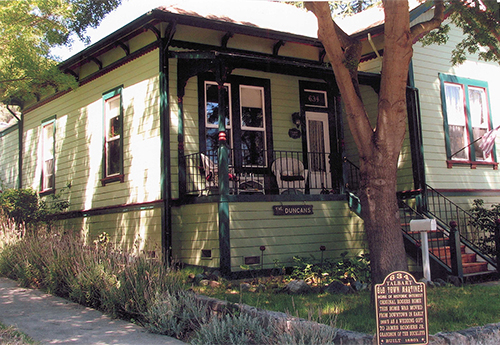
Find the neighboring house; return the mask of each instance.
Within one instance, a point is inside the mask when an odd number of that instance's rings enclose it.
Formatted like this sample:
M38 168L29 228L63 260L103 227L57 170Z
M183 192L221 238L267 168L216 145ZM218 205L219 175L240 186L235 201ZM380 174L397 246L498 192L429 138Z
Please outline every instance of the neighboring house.
M123 250L140 251L186 264L218 268L225 275L242 270L241 265L267 270L277 265L292 266L292 256L339 257L345 250L352 256L367 252L362 219L356 214L357 151L344 118L341 98L323 48L316 35L317 27L315 15L285 4L264 2L239 2L234 9L229 1L220 11L210 2L199 2L195 8L179 5L156 8L60 64L60 69L77 77L80 85L77 89L48 96L23 109L21 155L16 152L17 132L0 133L2 178L14 182L19 160L22 164L22 186L36 188L43 197L71 185L66 192L71 206L64 224L82 232L89 242L105 231ZM452 68L449 63L450 45L421 48L417 42L408 91L409 133L401 154L398 184L402 197L420 209L427 208L426 183L468 208L472 199L480 196L492 202L499 191L493 186L500 181L495 155L486 159L476 147L452 157L453 151L500 123L494 116L500 104L489 96L490 90L498 90L500 67L470 59L464 66ZM360 77L361 91L368 113L375 118L383 45L382 24L375 19L379 12L370 19L346 19L345 30L362 38L363 50ZM488 109L479 115L471 111L460 120L458 110L445 104L463 96L469 109ZM412 11L413 21L429 15L423 4ZM405 234L409 246L415 243Z

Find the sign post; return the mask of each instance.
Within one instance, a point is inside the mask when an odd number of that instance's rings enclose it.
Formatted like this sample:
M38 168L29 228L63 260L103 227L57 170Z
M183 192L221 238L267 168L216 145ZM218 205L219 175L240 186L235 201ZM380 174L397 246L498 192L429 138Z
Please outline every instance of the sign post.
M421 248L422 252L422 256L423 274L424 278L427 282L431 281L430 261L429 256L428 235L428 231L437 230L436 219L418 219L410 221L410 230L413 231L420 232Z
M428 326L426 292L426 283L416 282L414 277L409 273L402 271L397 271L390 274L385 278L383 284L375 284L375 294L377 329L377 342L379 345L386 344L399 344L424 345L428 344Z

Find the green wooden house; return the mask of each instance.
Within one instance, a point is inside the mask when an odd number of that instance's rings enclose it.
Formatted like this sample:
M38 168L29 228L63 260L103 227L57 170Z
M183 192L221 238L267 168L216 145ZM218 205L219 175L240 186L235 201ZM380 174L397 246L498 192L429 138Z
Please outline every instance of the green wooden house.
M215 268L227 275L242 271L242 265L262 269L292 265L294 256L334 258L347 251L351 257L367 251L362 219L357 214L357 151L344 118L342 100L331 68L316 34L317 24L313 14L289 5L267 2L230 2L218 9L212 2L186 3L156 8L61 63L59 68L77 78L80 86L74 90L54 93L24 106L21 120L15 128L0 133L0 176L6 186L34 187L43 197L71 184L66 193L71 205L63 224L79 231L91 242L104 231L111 235L112 242L126 250L140 252L186 264ZM489 98L489 89L497 88L499 67L472 59L462 67L449 67L448 47L421 48L417 42L408 88L408 135L401 155L398 182L402 203L402 215L417 218L430 216L429 189L464 206L479 195L491 201L500 193L493 187L499 180L495 153L487 159L471 146L469 156L452 155L455 148L477 137L474 126L462 143L455 143L450 110L445 107L448 83L471 86L468 77L481 82L473 86L488 109L487 124L481 123L481 133L497 125L493 115L500 104ZM360 67L361 92L369 115L375 118L383 45L383 26L378 9L344 21L343 28L363 42L363 58ZM419 269L418 240L403 225L412 269ZM433 11L421 4L412 10L412 21L423 20ZM446 258L436 265L438 270L452 271Z

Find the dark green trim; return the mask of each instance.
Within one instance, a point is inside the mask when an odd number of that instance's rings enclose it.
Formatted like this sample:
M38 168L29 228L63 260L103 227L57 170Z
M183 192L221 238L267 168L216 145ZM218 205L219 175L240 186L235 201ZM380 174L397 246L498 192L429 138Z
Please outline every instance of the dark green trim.
M269 72L276 74L292 75L300 77L314 78L327 81L334 80L334 74L330 65L310 60L286 57L281 56L277 57L267 54L233 49L224 52L218 51L219 47L189 42L182 42L173 40L172 45L180 48L189 49L191 51L174 51L170 52L172 57L187 61L193 60L193 66L202 66L205 71L213 69L213 63L215 59L224 59L226 65L232 68L241 68L260 71ZM380 74L367 72L358 72L358 79L360 84L365 85L369 85L377 91L380 85ZM191 76L195 75L197 73L192 73Z
M124 87L125 86L121 85L114 88L103 93L102 96L103 100L105 101L115 96L120 95L121 95ZM121 102L120 105L121 106L122 106Z
M456 152L451 152L448 120L446 104L446 98L444 86L445 82L458 84L464 86L464 91L467 121L466 124L469 142L465 144L471 144L474 140L471 121L471 117L469 103L469 98L468 87L477 87L484 88L486 92L489 120L488 118L489 129L493 129L492 117L489 92L488 83L484 81L455 76L442 73L439 73L441 92L441 99L444 125L446 144L447 159L451 161L451 155ZM474 145L470 145L470 154L469 161L465 163L475 162L475 150ZM494 145L492 152L493 162L497 162L496 145ZM460 163L460 160L455 163Z
M14 131L18 129L19 125L19 120L16 124L12 125L9 127L1 131L0 132L0 138L5 136Z
M275 194L265 194L260 195L256 194L252 195L229 195L224 198L230 203L247 202L274 202L278 203L283 202L300 202L323 201L346 201L347 199L346 195L342 193L337 194L299 194L295 195L291 194L290 195L282 194L281 195ZM194 204L198 204L219 202L222 196L218 195L213 195L200 197L196 195L188 196L181 199L172 200L173 206L178 206Z
M406 91L408 122L409 133L412 162L414 189L418 189L425 190L426 186L424 151L422 132L420 107L419 94L418 89L407 86Z
M160 132L161 152L160 150L161 178L160 183L162 204L161 225L162 229L161 233L162 257L164 264L169 265L172 263L172 244L171 199L171 167L170 138L170 118L169 85L169 60L168 56L169 36L160 40L159 59L159 81L160 103L160 109L159 113L160 119Z

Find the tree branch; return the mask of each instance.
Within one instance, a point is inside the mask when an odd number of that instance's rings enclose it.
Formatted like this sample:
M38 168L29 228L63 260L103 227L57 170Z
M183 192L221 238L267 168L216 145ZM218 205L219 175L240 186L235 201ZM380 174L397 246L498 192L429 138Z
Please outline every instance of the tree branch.
M360 96L357 74L358 66L361 55L361 45L359 41L351 38L333 21L328 3L326 2L306 2L305 5L307 9L315 14L318 20L318 36L324 47L334 72L335 78L344 102L348 123L361 156L366 154L365 150L369 148L373 131Z
M434 0L435 7L434 14L433 18L428 21L416 24L411 28L412 42L414 42L427 33L434 29L438 28L444 20L444 5L443 0Z

